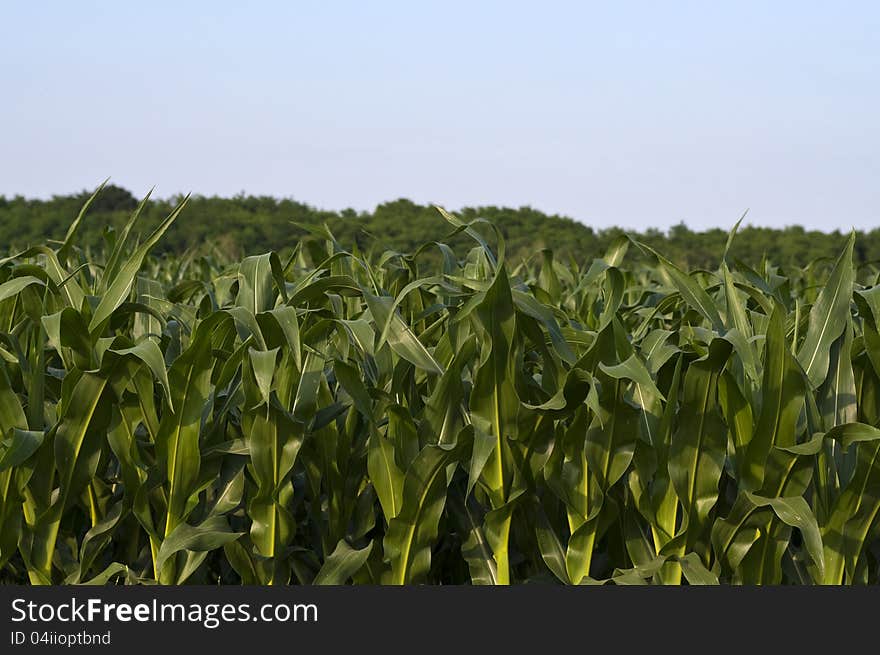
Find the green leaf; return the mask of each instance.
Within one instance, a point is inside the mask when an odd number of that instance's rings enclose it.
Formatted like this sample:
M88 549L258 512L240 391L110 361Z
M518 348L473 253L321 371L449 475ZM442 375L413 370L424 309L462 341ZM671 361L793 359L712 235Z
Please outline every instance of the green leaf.
M380 434L378 430L373 430L369 439L367 466L368 473L378 495L384 516L388 522L399 514L402 504L404 484L404 473L400 470L395 461L394 450L392 442Z
M178 524L162 542L156 562L157 567L161 570L166 562L177 553L184 550L203 552L213 550L238 539L243 533L231 531L225 518L221 516L212 516L196 526L185 523Z
M688 305L697 311L708 321L716 332L723 332L723 322L714 301L700 284L664 257L651 248L643 244L638 244L644 249L653 254L659 262L662 270L668 277Z
M373 548L373 542L361 549L354 549L344 540L340 540L332 553L327 558L313 581L313 585L342 585L364 566Z
M832 342L842 334L849 316L849 310L852 299L854 276L852 257L856 234L852 232L831 273L810 311L809 327L797 356L813 388L817 388L825 378L828 372L830 347Z
M188 200L188 195L178 205L131 255L107 288L94 311L89 326L89 330L92 334L97 331L111 315L128 297L136 277L147 255L177 218Z
M424 371L440 375L443 373L443 369L433 356L398 314L392 312L393 298L376 296L364 291L364 297L376 324L377 325L388 325L387 332L387 341L392 350L399 356Z
M274 281L270 259L270 253L248 257L243 260L239 268L238 278L239 282L239 289L235 304L246 309L255 315L271 310L275 304Z
M447 480L446 467L458 459L460 445L451 449L439 446L426 446L419 454L407 472L404 482L402 507L397 516L389 522L389 528L384 539L384 551L392 566L391 583L396 584L407 584L424 580L429 571L431 562L431 549L437 536L440 517L446 502Z
M743 472L743 486L750 490L758 490L764 482L767 459L773 446L782 447L794 446L796 442L797 424L802 408L805 389L803 376L785 341L784 310L778 304L770 318L767 330L765 348L761 410L753 436L746 450Z
M779 518L788 525L799 529L803 536L805 545L808 552L819 570L819 576L824 577L824 563L823 546L818 523L815 516L804 498L799 496L786 498L765 498L751 494L747 494L750 500L758 507L770 506Z
M707 355L689 365L685 377L677 429L672 438L669 454L669 474L687 520L684 524L686 550L702 549L707 541L705 533L710 512L718 500L720 480L726 448L726 431L719 409L717 398L717 384L719 375L731 352L729 343L720 339L714 339ZM707 558L700 553L705 565Z
M0 441L0 472L20 465L33 455L42 444L45 436L44 432L38 431L23 430L18 428L13 428L11 436Z

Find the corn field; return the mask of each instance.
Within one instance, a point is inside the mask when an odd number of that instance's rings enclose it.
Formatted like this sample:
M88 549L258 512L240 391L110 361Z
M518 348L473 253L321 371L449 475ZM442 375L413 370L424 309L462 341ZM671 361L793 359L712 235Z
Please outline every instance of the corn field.
M185 208L185 199L152 234L139 236L136 211L124 229L107 232L103 252L77 247L77 232L88 202L61 242L37 246L0 260L0 582L24 584L692 584L870 584L878 582L880 487L880 291L877 269L852 265L853 237L834 262L816 262L798 270L782 270L765 260L756 270L719 252L718 269L687 272L644 245L623 237L592 263L560 262L547 250L522 263L507 261L499 229L483 221L467 223L438 208L452 235L466 234L474 245L465 253L433 241L410 253L349 250L326 229L315 227L286 254L258 254L233 263L211 256L157 257L150 253ZM653 263L627 266L627 254L637 250Z

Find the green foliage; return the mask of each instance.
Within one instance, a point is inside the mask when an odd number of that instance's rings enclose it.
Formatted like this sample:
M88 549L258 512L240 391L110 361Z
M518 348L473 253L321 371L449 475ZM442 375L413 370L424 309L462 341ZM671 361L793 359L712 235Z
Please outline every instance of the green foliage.
M856 268L857 239L843 239L834 261L782 268L766 258L751 267L733 256L747 230L720 239L713 268L693 271L652 245L617 234L595 256L570 259L548 249L517 259L505 226L430 210L434 241L403 250L360 247L353 235L312 223L291 248L237 259L201 252L155 254L202 199L182 201L157 222L148 217L161 203L137 203L117 193L113 205L132 214L101 248L82 247L95 217L83 212L57 243L39 243L0 261L0 581L21 583L510 584L529 582L643 584L863 584L880 582L880 275L873 266Z
M238 259L250 254L274 251L287 255L309 229L326 224L340 243L364 252L391 250L410 253L430 240L446 241L457 253L468 247L469 239L464 233L448 239L448 226L438 221L436 209L403 199L383 203L370 212L320 210L290 199L240 195L230 198L194 196L188 202L186 214L170 228L153 252L183 254L191 250ZM581 267L604 255L623 233L619 228L598 229L590 226L590 216L580 217L584 224L563 216L546 214L529 207L512 208L486 206L461 209L460 216L467 221L482 217L496 226L505 239L509 261L516 263L537 258L544 247L553 251L557 262L577 261ZM747 226L740 229L727 258L731 263L739 260L758 268L764 255L778 265L795 267L814 260L835 258L846 240L846 233L809 231L797 226L776 229ZM20 249L64 238L71 220L91 194L87 192L44 200L0 197L0 242L8 248ZM680 223L666 232L648 227L637 237L682 268L715 268L728 236L718 228L696 233ZM77 230L78 245L98 251L122 231L138 202L127 189L107 184L89 205L89 218ZM180 198L147 200L138 219L139 231L151 231L171 212ZM857 265L880 259L880 230L859 233L853 251ZM442 254L431 246L421 256L439 263ZM651 260L636 250L628 255L631 263ZM111 226L116 233L105 232Z

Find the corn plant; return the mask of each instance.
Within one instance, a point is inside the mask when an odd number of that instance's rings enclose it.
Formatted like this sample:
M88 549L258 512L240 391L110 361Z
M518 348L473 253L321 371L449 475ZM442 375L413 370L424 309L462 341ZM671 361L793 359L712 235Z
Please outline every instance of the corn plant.
M36 584L184 584L509 584L529 582L576 584L864 584L878 582L880 483L880 293L876 269L854 270L852 237L836 260L786 271L765 260L756 269L728 256L734 228L716 270L685 271L644 244L621 236L600 260L559 262L546 250L521 263L508 261L499 228L480 220L467 223L438 208L438 219L474 243L465 253L433 241L409 253L349 248L324 227L313 226L289 248L231 262L222 256L155 257L150 252L185 209L185 200L150 234L138 237L137 222L145 200L118 234L108 230L102 253L77 247L77 230L88 213L88 202L60 243L39 245L0 259L0 580ZM652 264L626 265L634 249Z

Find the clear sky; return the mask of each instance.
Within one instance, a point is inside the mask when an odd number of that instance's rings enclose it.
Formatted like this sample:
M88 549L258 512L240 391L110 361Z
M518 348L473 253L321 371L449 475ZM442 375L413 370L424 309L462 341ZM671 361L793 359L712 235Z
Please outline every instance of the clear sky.
M880 226L880 3L867 1L533 2L334 2L24 2L0 4L0 194L41 197L91 188L106 177L140 195L154 185L161 198L180 192L231 195L241 192L291 197L327 209L372 209L377 203L402 197L456 208L466 205L526 205L569 216L595 226L667 227L682 220L694 228L729 227L747 207L752 224L779 226L797 223L819 229Z

